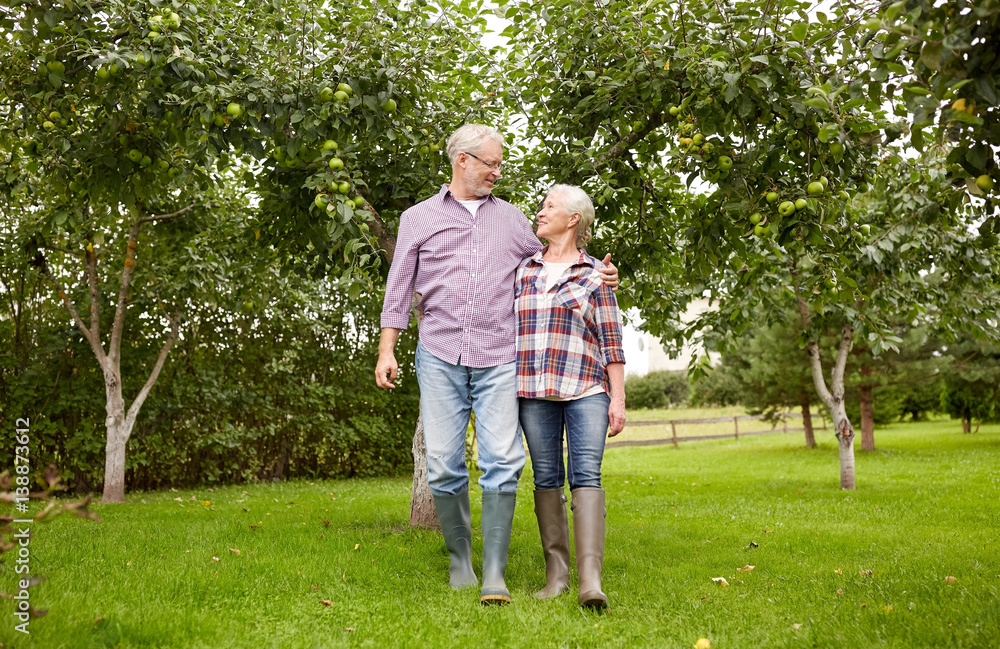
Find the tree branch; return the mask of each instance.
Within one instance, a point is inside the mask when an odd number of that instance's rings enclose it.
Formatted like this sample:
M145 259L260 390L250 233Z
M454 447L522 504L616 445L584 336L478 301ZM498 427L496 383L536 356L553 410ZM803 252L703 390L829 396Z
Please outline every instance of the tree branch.
M387 259L391 265L393 259L396 241L396 237L391 234L386 228L384 222L379 214L369 202L362 197L363 202L363 208L371 213L374 218L369 224L381 248L385 251Z
M46 272L44 276L52 285L68 310L74 322L82 333L94 352L102 368L105 366L106 356L99 339L95 338L93 334L83 322L67 293L50 273Z
M147 397L165 363L169 351L178 334L181 314L178 310L171 319L171 329L154 366L146 382L128 409L124 430L129 431L133 429L134 422L142 405Z
M201 206L195 204L191 204L179 210L169 214L153 215L151 214L138 219L138 223L143 223L163 220L167 220L181 216Z
M131 222L127 243L126 257L124 263L121 278L117 303L108 350L108 355L116 365L120 356L120 347L124 326L126 306L128 291L135 267L135 258L141 221L137 219Z

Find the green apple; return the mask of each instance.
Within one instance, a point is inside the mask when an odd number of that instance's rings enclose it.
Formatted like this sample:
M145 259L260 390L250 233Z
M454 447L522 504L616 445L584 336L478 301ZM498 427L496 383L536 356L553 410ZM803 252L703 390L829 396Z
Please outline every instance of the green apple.
M339 101L346 101L350 96L344 91L339 90L334 93L334 97Z
M751 214L749 218L750 222L755 225L759 224L762 220L762 215L758 212L754 212L756 213Z
M825 192L825 187L822 182L818 182L814 181L809 183L807 187L807 193L811 196L816 196L821 195Z
M992 177L988 175L984 174L977 177L975 182L978 188L983 191L991 191L994 187L994 181Z
M673 105L669 107L668 111L671 116L675 117L679 115L681 111L681 109L677 106Z
M143 153L137 149L132 148L127 154L127 157L133 162L137 163L143 158Z
M314 205L318 208L325 209L329 201L327 194L322 194L317 194L314 200Z
M338 149L338 145L336 141L332 140L326 140L321 148L325 151L335 151Z
M700 146L703 142L704 141L704 137L702 133L699 132L694 134L692 138L693 143Z
M870 234L871 228L869 224L863 224L859 226L859 229L862 234L866 235Z
M333 89L327 86L322 89L319 94L319 99L324 102L328 102L332 100L335 94Z
M145 167L149 166L152 162L152 161L151 157L147 155L143 155L140 160L139 163L141 167Z
M729 157L724 155L719 157L718 163L720 170L727 171L732 167L733 163L732 159Z
M778 207L778 211L780 215L784 217L790 215L794 213L796 209L795 203L788 201L783 201Z
M55 130L56 126L52 121L46 120L42 123L43 130L44 129L50 131Z
M229 116L235 119L241 117L244 111L241 105L235 102L232 102L228 104L226 111Z
M213 121L214 125L220 128L224 127L226 123L225 118L220 114L215 114L213 117Z
M338 192L345 195L349 193L351 189L351 184L347 181L342 181L338 186Z
M800 198L795 201L795 209L800 210L804 209L808 206L808 202L805 198Z
M351 86L346 83L341 82L338 85L336 90L341 91L349 95L353 94L353 90Z
M769 227L763 224L757 224L754 229L754 233L759 237L763 238L769 236L770 232Z
M396 101L391 98L385 101L382 105L383 110L388 113L392 113L396 111L397 105Z
M95 71L95 75L99 81L107 81L110 77L110 73L106 68L102 66Z
M773 191L767 193L765 198L766 198L767 203L772 204L778 201L780 197L778 193Z
M337 171L343 169L344 165L343 161L339 157L335 157L330 159L329 163L329 168L334 171Z

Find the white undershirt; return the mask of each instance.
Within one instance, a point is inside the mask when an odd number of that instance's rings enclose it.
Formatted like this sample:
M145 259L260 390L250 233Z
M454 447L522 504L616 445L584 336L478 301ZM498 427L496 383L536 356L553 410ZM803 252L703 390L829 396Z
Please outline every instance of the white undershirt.
M470 213L474 217L475 217L479 206L486 202L487 197L480 198L471 200L459 200L458 202L462 204Z
M545 293L548 293L551 289L563 276L567 274L570 268L577 261L567 262L548 262L543 259L543 271L541 273L545 280ZM601 393L605 391L602 385L598 384L580 394L573 397L566 398L555 396L544 397L544 400L559 401L567 401L579 399Z

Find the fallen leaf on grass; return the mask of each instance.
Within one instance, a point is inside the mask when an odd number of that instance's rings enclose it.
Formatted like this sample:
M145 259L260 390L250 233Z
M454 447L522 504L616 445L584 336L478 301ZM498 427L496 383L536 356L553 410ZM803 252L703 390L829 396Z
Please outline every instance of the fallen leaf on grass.
M699 638L694 645L694 649L711 649L711 643L709 639L705 638Z
M869 569L865 569L863 570L859 570L859 576L868 576L873 575L873 571Z
M843 590L841 589L839 589L835 592L839 595L841 595L843 594Z
M173 501L183 502L183 499L179 497L177 497L173 499L175 500Z
M345 631L350 632L354 632L356 628L352 627L345 627Z
M956 623L954 622L948 622L948 627L952 627L956 625Z
M763 534L770 534L774 532L771 530L764 530Z
M197 501L197 499L196 497L192 495L189 500L192 501Z
M330 600L320 600L319 603L325 606L329 607L333 606L333 602Z
M321 586L316 586L312 585L310 586L311 590L316 591L321 590Z
M358 550L360 548L360 544L359 543L355 545L354 550Z
M214 489L212 488L208 488L207 491L210 492L214 492Z
M755 542L751 541L749 545L744 548L744 550L753 549L753 548L757 548L760 546Z
M322 523L325 527L329 527L330 523L328 520L324 520Z
M844 573L843 572L840 568L834 570L835 574L836 574L840 575Z
M211 561L218 562L221 560L217 557L213 556Z
M793 629L796 630L800 629L802 625L801 623L794 623L792 626Z
M946 576L944 580L948 583L954 583L958 580L953 576Z
M742 568L737 568L738 572L749 572L755 569L755 565L748 565L750 564L746 565Z
M93 623L95 625L99 625L105 618L105 616L101 616L97 618L96 618Z
M713 582L722 587L725 587L729 585L728 581L723 577L714 577L716 578L711 578Z
M884 608L885 612L891 612L893 608L893 606L891 605L885 605Z
M201 501L201 503L202 505L207 507L212 505L213 504L211 500L205 500Z
M233 553L239 556L240 554L241 556L241 552L239 549L229 548L229 552Z

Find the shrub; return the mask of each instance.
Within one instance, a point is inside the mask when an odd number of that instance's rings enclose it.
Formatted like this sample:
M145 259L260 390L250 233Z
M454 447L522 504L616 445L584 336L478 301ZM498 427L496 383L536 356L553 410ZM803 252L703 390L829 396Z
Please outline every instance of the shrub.
M689 391L689 384L686 371L655 371L640 377L632 375L626 378L626 407L630 409L646 409L676 407L686 405L688 401Z

